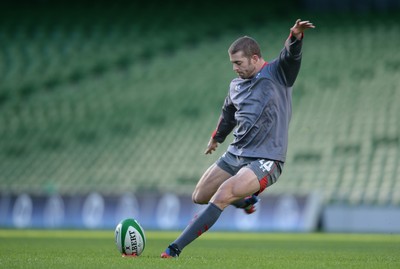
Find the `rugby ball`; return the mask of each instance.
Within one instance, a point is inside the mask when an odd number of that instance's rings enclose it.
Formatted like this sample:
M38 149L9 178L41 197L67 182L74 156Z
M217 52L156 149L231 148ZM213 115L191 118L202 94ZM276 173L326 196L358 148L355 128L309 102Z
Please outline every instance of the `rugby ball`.
M146 242L145 232L139 223L134 219L130 218L122 220L116 227L115 230L115 243L117 247L119 252L124 256L129 256L133 257L141 255L145 248Z

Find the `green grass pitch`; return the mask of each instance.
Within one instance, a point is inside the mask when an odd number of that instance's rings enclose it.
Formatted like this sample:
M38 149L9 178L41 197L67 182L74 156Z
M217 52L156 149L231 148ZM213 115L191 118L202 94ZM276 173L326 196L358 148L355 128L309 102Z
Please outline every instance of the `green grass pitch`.
M26 230L6 230L0 230L0 268L153 268L188 268L192 269L203 268L216 268L220 269L235 268L249 268L253 269L266 268L342 268L400 268L400 235L378 234L331 234L315 233L307 234L263 233L209 232L194 242L186 248L178 259L162 259L158 257L164 249L179 233L173 232L164 232L146 231L147 244L142 256L135 258L121 258L114 243L114 231Z

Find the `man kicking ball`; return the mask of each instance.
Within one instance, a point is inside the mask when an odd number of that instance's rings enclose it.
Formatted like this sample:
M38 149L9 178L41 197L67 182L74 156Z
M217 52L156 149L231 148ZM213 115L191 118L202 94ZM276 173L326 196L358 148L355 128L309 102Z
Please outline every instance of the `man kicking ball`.
M199 204L208 204L200 214L196 216L175 241L171 243L161 255L162 258L168 258L177 257L185 247L207 230L216 222L225 208L231 204L250 213L254 212L254 205L258 200L258 194L277 181L282 172L286 156L288 141L288 130L292 109L292 88L300 69L302 54L303 33L306 29L315 28L311 22L298 19L290 30L290 34L278 58L268 63L262 57L258 43L253 38L246 36L242 37L233 42L228 51L230 60L238 77L231 81L228 94L224 102L218 124L210 139L205 154L211 154L225 139L235 127L234 140L229 146L227 150L212 166L208 168L199 181L192 195L193 202Z

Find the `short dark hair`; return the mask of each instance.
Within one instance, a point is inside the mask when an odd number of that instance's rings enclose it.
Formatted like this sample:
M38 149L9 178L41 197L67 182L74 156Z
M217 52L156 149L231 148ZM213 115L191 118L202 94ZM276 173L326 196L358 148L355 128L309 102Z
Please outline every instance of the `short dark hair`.
M229 48L228 51L230 54L234 54L240 51L242 51L245 57L248 58L253 57L251 56L256 55L261 58L261 52L260 47L256 40L248 36L243 36L234 41Z

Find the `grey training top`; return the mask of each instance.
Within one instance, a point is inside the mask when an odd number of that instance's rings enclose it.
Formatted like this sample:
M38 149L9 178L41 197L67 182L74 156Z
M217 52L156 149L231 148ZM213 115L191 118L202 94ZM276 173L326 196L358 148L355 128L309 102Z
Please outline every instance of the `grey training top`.
M222 111L216 131L213 134L213 138L220 143L224 141L227 135L236 127L234 133L234 141L228 146L228 151L239 156L265 158L284 162L286 158L286 154L288 145L288 128L291 117L292 109L292 88L300 68L302 40L298 40L294 36L290 35L286 42L278 58L267 64L251 79L236 78L231 81L229 92L222 107Z

